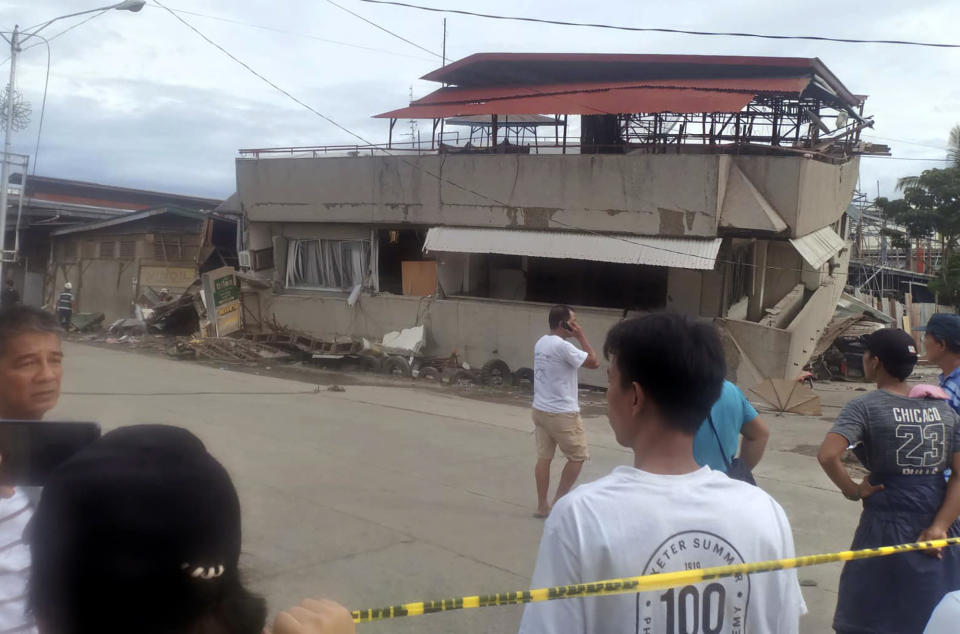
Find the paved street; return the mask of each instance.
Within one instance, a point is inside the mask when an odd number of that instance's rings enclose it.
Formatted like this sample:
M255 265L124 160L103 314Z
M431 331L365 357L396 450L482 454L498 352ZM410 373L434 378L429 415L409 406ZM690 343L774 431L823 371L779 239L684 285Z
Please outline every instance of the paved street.
M355 608L380 606L412 600L527 588L543 523L533 518L533 445L528 410L522 406L467 399L444 391L395 387L347 386L346 392L316 391L312 384L251 375L197 364L66 343L65 394L52 418L99 421L106 429L133 423L165 423L185 426L195 432L231 472L242 498L244 518L244 566L251 584L268 597L273 611L310 596L327 595ZM826 420L763 413L774 429L770 448L757 473L761 485L783 504L793 524L798 553L808 554L846 549L855 527L859 506L845 501L822 474L812 454L830 425ZM364 626L361 632L515 632L522 608L487 609L420 617ZM801 623L801 632L829 632L839 573L839 564L801 570L800 577L817 585L803 588L811 612ZM592 454L581 479L593 480L631 457L613 441L604 416L586 419ZM822 388L825 417L834 416L842 403L859 393L834 383Z

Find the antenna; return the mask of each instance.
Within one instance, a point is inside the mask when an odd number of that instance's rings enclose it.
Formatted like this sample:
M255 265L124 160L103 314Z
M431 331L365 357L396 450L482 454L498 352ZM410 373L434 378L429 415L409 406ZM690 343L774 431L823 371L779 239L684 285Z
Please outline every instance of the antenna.
M409 120L411 143L411 148L417 140L418 136L417 132L418 126L417 120L412 118ZM414 100L413 95L413 89L412 84L409 88L409 97L411 104Z

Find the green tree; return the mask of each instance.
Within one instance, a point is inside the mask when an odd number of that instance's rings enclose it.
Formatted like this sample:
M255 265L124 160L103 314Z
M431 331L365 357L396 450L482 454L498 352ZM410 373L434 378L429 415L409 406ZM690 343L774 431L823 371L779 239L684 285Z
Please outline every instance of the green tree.
M903 198L894 200L879 197L876 201L877 207L886 217L904 228L910 238L940 240L942 255L942 264L936 281L930 285L932 290L954 305L960 307L960 208L960 125L956 125L949 134L947 157L950 163L946 168L926 170L919 175L899 179L897 189L903 192Z

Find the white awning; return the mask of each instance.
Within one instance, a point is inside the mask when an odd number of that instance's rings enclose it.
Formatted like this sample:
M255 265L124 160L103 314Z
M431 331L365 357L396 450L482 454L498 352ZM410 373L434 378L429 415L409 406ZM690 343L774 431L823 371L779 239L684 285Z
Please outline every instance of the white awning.
M424 252L489 253L563 259L573 259L703 270L713 270L722 239L686 239L549 231L534 231L507 229L461 228L438 227L429 229L424 246Z
M804 259L808 263L815 269L819 269L847 245L844 240L831 227L825 227L802 237L790 240L791 243Z

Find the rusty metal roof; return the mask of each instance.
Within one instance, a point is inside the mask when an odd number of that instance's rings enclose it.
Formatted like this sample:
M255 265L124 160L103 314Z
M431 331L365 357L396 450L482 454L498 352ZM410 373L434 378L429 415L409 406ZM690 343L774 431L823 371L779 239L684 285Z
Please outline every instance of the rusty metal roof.
M504 229L435 227L428 230L424 246L424 252L489 253L563 259L585 260L703 270L713 270L722 239L688 239L571 232Z
M751 77L814 76L821 78L827 93L833 94L850 107L858 105L864 100L852 94L818 58L694 55L549 53L478 53L459 60L427 74L422 79L465 87L519 84L542 84L602 81L614 82L653 79L700 78L744 78Z
M377 118L415 118L429 119L470 115L515 115L540 113L563 114L602 114L672 112L681 113L739 112L759 94L800 94L810 82L809 76L791 77L740 78L726 79L677 79L619 82L588 82L531 86L527 85L442 88L412 103L408 107L376 115Z

